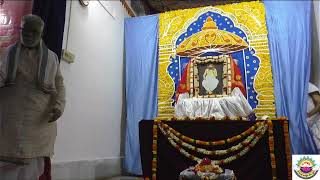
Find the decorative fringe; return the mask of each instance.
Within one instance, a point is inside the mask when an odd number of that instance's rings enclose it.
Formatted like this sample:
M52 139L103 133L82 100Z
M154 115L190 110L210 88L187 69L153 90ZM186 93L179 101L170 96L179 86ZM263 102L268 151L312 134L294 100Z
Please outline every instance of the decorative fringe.
M269 138L269 146L271 162L272 170L272 179L275 180L277 179L276 172L276 161L274 151L274 143L273 128L273 124L271 120L268 120L268 124Z

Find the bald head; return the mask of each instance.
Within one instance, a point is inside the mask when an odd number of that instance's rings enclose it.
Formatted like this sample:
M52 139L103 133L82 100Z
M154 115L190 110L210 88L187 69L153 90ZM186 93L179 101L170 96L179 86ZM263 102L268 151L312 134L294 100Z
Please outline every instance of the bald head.
M33 47L37 46L40 42L44 26L44 22L43 21L39 16L33 15L27 15L23 17L21 23L21 32L20 36L21 42L24 46L32 48Z

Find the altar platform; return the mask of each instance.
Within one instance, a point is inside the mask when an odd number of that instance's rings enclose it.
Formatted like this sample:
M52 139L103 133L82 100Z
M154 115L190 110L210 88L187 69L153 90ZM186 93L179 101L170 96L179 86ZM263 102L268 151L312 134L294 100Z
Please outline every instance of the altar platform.
M291 156L289 147L288 124L288 120L273 120L271 128L273 132L267 131L258 142L248 153L225 165L221 165L222 168L233 170L238 180L270 180L274 179L281 180L286 180L291 179ZM206 141L213 140L220 140L229 138L238 135L255 125L258 121L249 122L251 121L217 120L185 120L181 121L162 121L180 133L186 136ZM157 133L158 137L157 144L156 161L156 179L161 180L174 180L178 179L180 173L187 168L196 164L194 161L184 156L170 144L167 138L158 129ZM152 151L153 141L153 130L154 120L142 120L139 124L140 147L143 176L152 179L152 160L154 156ZM202 156L189 150L187 151L198 156ZM217 146L222 149L227 147L222 146Z

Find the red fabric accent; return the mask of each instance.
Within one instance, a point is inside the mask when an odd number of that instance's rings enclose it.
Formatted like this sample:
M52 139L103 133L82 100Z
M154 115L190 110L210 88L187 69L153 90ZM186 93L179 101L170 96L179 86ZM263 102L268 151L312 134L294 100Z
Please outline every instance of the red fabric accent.
M178 101L178 98L180 94L189 92L190 88L189 87L188 81L189 71L189 66L191 62L191 60L187 65L183 72L182 77L181 75L181 80L179 82L178 87L176 93L176 101Z
M43 174L39 177L39 180L51 180L51 159L48 157L44 157L44 170Z
M234 89L236 87L238 87L246 98L246 89L243 83L242 78L241 72L240 69L234 59L230 56L231 60L232 59L231 63L232 71L232 79L231 88Z
M27 14L31 14L32 10L32 1L13 1L5 0L1 6L0 4L0 38L4 38L3 39L0 43L0 49L5 48L14 43L18 40L19 36L19 32L21 20L22 17Z

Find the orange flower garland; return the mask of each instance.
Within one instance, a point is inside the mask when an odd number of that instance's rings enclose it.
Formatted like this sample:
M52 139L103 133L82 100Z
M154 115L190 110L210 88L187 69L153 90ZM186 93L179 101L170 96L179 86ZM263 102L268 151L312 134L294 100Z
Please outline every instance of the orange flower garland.
M225 150L218 150L210 151L202 148L198 148L188 143L187 143L180 139L169 131L166 131L160 124L159 127L162 133L163 134L169 139L173 140L179 145L191 150L207 155L225 155L235 151L241 150L241 149L250 144L250 143L254 138L260 134L264 127L263 123L259 123L260 126L250 135L244 140L236 145L229 148Z
M290 146L289 129L288 122L285 118L285 120L283 120L284 132L285 141L285 145L287 160L288 176L288 180L291 180L292 178L292 169L291 171L292 164L291 153Z
M225 140L213 141L206 141L196 140L189 137L183 135L167 125L160 121L159 120L158 125L161 127L165 129L168 129L169 132L172 133L179 138L187 142L192 143L199 145L213 146L218 145L223 145L237 141L255 132L256 128L260 126L263 122L259 122L242 133L236 136L234 136Z
M213 162L217 165L226 164L231 162L235 160L244 155L251 150L261 138L264 134L268 128L268 127L267 123L264 127L263 125L261 132L255 137L251 143L246 146L238 153L237 154L221 160L213 160ZM167 136L167 138L171 145L175 148L182 154L188 158L189 158L197 162L200 162L201 160L202 159L193 155L192 155L185 150L174 141L171 137ZM160 129L163 134L167 132L162 131L161 128Z
M270 154L271 162L272 170L272 174L273 180L274 180L278 179L276 177L276 163L274 151L274 144L273 129L273 125L271 120L268 120L268 125L269 129L268 127L269 137L269 146Z
M217 165L226 164L231 162L243 156L252 149L265 133L267 129L269 133L269 145L273 179L276 179L276 170L275 172L276 167L274 151L274 145L273 128L272 121L268 120L263 122L258 122L253 126L248 129L244 132L239 135L229 138L225 140L215 141L209 141L209 142L197 140L184 136L167 125L156 119L153 126L153 143L152 150L153 154L152 165L152 180L157 180L157 152L158 130L158 126L161 132L165 135L172 146L176 148L179 152L188 158L197 162L201 161L201 158L192 155L182 148L181 147L182 143L186 143L181 140L200 145L212 146L219 145L223 145L234 142L243 138L247 136L253 135L255 139L251 139L249 144L248 142L248 138L236 145L236 149L241 151L234 155L221 160L212 160ZM178 140L178 145L175 141L175 138L172 138L174 134ZM192 145L190 147L195 150L202 149L200 148L192 147ZM289 129L285 122L285 130ZM223 151L227 151L227 155L231 150L220 150ZM210 155L217 155L214 153L210 153ZM200 153L206 154L204 153L200 151ZM287 139L289 137L284 137ZM241 146L238 144L242 144Z
M157 167L157 151L158 147L157 149L158 135L158 129L157 122L155 119L153 126L153 139L152 152L153 156L152 161L152 180L156 180L157 178L156 179Z

